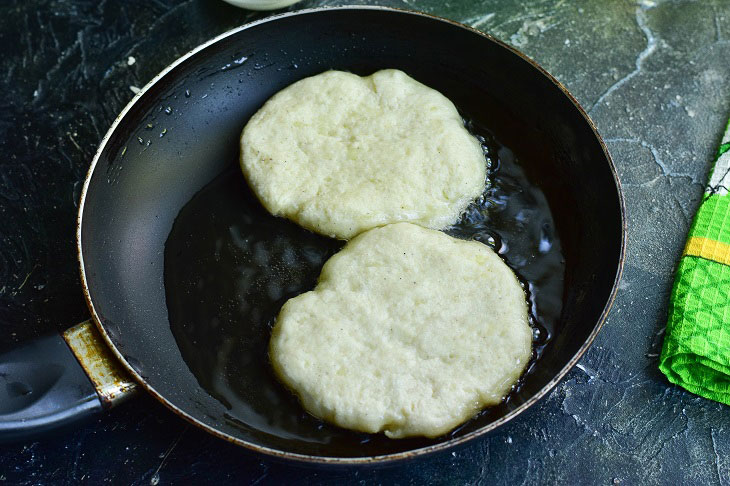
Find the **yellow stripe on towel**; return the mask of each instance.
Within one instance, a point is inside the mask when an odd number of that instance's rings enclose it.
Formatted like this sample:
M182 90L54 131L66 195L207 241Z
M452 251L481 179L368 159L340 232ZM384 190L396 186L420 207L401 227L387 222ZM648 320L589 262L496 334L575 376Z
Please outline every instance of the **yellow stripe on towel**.
M702 237L692 237L688 239L683 256L696 256L730 266L730 244L725 243Z

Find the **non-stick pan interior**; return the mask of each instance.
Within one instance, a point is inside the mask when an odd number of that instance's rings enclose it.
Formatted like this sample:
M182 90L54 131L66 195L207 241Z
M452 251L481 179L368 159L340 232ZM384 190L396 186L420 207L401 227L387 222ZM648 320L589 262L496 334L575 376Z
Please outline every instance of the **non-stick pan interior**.
M347 8L315 11L275 18L230 34L183 61L155 82L116 125L94 167L83 208L81 238L84 271L95 313L121 356L156 394L194 420L233 439L280 451L324 457L359 457L402 452L462 437L493 424L531 399L549 384L581 349L599 323L620 266L622 246L621 204L613 170L591 126L563 91L529 62L495 41L448 22L413 13L379 9ZM332 68L367 74L382 68L398 68L448 96L475 126L485 127L499 143L511 149L529 178L546 196L564 257L564 283L560 315L529 376L507 404L468 423L448 437L435 440L392 440L341 431L330 435L321 433L322 425L291 405L265 396L271 390L246 377L247 363L264 357L242 355L233 370L218 369L226 381L242 376L238 384L220 386L209 356L231 353L232 339L263 347L268 317L287 296L314 284L320 263L342 243L306 233L286 221L274 221L262 211L236 170L239 134L249 117L274 93L297 80ZM271 284L259 293L269 296L270 305L210 305L212 287L221 295L235 295L245 276L245 263L230 255L231 263L192 286L186 269L220 257L214 247L194 246L218 230L243 245L257 241L279 257L275 265L262 256L261 265L271 267L264 281L253 275L248 281ZM171 325L168 298L183 293L207 312L190 316L187 333ZM189 236L168 243L173 226L185 207L175 233ZM234 231L222 215L240 222ZM241 322L231 323L237 314L230 309L241 308ZM226 267L238 277L227 284ZM200 253L200 262L189 259Z

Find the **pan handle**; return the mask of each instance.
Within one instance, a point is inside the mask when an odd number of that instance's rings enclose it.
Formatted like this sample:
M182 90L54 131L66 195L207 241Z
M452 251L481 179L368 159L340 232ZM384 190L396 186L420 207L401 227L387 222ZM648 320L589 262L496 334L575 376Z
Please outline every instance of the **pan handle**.
M29 439L50 432L71 427L81 421L115 405L134 395L138 386L119 365L117 360L112 356L98 331L91 321L85 321L60 334L43 336L10 351L0 355L0 443Z

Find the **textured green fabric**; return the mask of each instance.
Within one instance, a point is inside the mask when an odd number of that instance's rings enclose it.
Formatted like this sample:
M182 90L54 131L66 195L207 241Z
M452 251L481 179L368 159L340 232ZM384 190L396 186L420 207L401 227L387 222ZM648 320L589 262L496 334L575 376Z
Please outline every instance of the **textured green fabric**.
M727 264L730 260L730 198L728 191L730 185L730 122L717 155L705 196L690 229L687 247L678 267L670 300L668 320L663 347L660 357L659 367L669 380L698 395L730 405L730 268Z
M704 199L695 217L688 237L703 237L730 244L730 196L714 194L705 194Z

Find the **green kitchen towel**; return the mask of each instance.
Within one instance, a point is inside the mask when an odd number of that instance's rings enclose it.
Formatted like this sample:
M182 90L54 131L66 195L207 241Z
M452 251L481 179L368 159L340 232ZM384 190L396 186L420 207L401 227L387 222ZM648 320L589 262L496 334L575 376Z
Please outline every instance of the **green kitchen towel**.
M678 267L670 299L668 320L659 367L670 381L700 396L730 405L730 193L730 121L722 140L703 200L690 229L686 246Z

